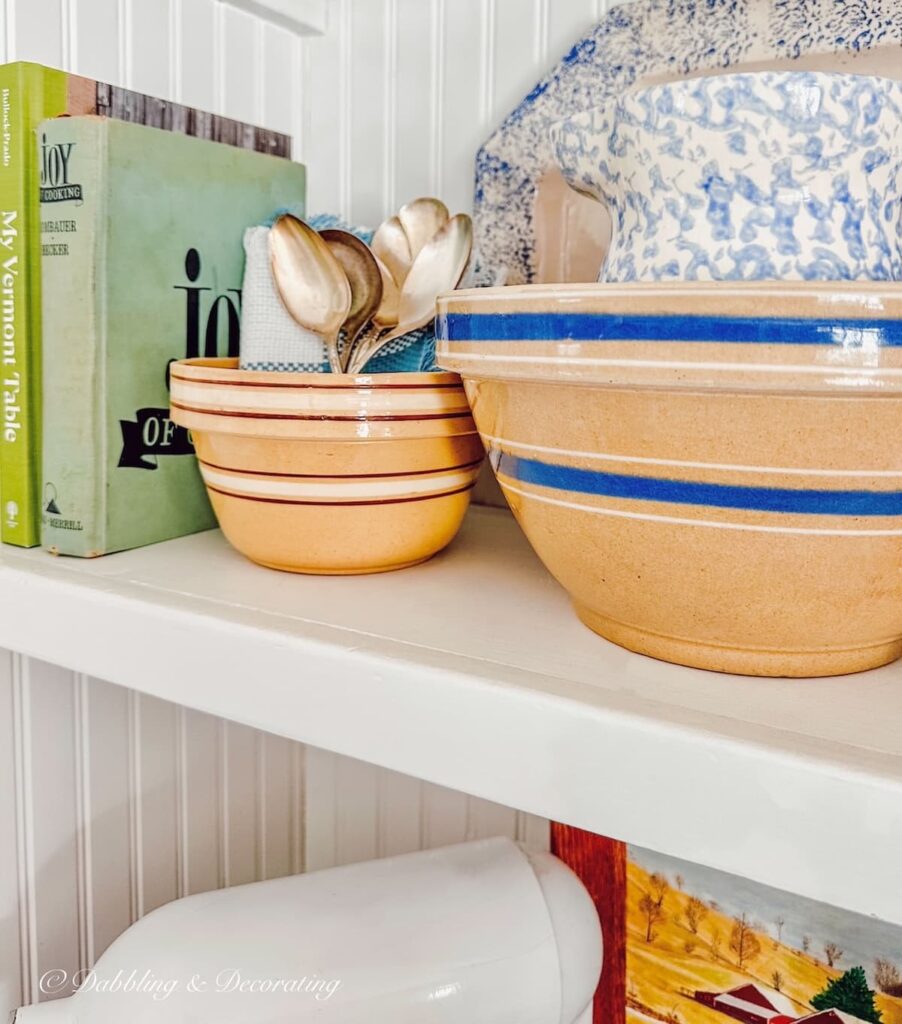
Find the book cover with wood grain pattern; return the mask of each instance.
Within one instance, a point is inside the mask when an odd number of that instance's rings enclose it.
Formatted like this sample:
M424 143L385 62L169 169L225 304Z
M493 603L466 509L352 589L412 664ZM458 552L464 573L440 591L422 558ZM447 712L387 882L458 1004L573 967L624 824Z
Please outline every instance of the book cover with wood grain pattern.
M806 1024L902 1024L902 928L731 875L555 823L552 829L553 849L583 880L598 905L604 933L604 968L595 1004L594 1024Z
M3 431L0 440L3 492L0 534L4 542L27 547L37 545L40 539L41 367L41 296L38 173L34 133L37 125L50 116L99 114L286 158L290 157L290 137L138 93L32 63L18 62L0 66L0 240L3 246L0 275L2 293Z
M303 213L305 178L304 166L263 154L109 118L87 116L47 120L38 127L42 240L44 367L42 542L52 552L89 557L147 544L212 527L215 523L197 467L189 433L169 420L168 363L179 358L238 354L245 229L288 207Z

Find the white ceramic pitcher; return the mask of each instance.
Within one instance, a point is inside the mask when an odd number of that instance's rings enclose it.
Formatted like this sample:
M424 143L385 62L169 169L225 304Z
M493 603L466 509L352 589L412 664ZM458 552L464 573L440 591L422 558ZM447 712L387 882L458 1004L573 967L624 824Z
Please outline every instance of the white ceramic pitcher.
M593 902L575 875L551 854L527 855L511 840L497 838L191 896L166 905L136 923L111 945L74 996L17 1010L15 1024L301 1024L547 1024L591 1024L591 1003L601 965L601 931Z

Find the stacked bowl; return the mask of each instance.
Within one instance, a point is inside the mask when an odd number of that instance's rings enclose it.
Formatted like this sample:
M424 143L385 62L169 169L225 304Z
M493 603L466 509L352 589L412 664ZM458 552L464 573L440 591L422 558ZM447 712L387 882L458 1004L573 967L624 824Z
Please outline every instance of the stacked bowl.
M615 235L598 284L530 286L460 292L439 299L438 364L461 373L473 413L504 494L536 552L568 591L582 620L596 632L630 649L691 666L754 675L811 676L861 671L902 656L902 301L899 202L902 161L902 85L853 76L767 73L682 82L632 93L606 111L580 114L552 130L559 164L572 185L608 203Z
M237 359L193 359L174 363L171 370L171 419L192 432L201 472L221 528L232 545L254 561L270 567L304 573L355 574L393 570L424 561L447 545L459 529L484 455L459 377L452 373L330 374L238 370Z

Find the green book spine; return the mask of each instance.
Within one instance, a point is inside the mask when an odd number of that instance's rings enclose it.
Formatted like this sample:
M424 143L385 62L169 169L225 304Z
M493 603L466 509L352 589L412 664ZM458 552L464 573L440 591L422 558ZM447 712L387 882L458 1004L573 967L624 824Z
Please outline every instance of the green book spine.
M4 484L0 536L4 542L27 547L40 543L40 518L41 346L41 298L38 170L34 155L34 129L43 119L65 111L67 75L35 65L18 63L0 67L0 147L0 319L2 323L2 364L3 430L0 440L0 470Z
M77 163L69 131L55 132L56 124L67 125L71 118L41 126L37 143L39 162L47 169L42 177L43 219L49 225L57 202L62 210L53 237L60 240L44 244L42 260L43 288L48 300L44 305L44 436L52 440L44 452L43 524L45 535L52 524L47 544L55 552L91 557L107 551L106 431L104 427L106 323L106 279L105 275L108 135L101 120L87 141L79 137Z

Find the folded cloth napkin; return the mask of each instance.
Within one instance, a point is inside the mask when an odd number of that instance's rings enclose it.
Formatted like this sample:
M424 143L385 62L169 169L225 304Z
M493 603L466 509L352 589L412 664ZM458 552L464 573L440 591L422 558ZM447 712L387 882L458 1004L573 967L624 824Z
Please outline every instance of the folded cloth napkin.
M246 258L242 297L240 367L247 370L303 372L330 372L322 338L297 324L286 310L275 287L270 266L269 225L249 227L243 236ZM389 342L367 364L363 372L374 373L431 371L435 369L435 329L431 326ZM368 244L373 233L363 228L350 228L333 215L324 215L308 221L315 230L338 227L351 231Z

